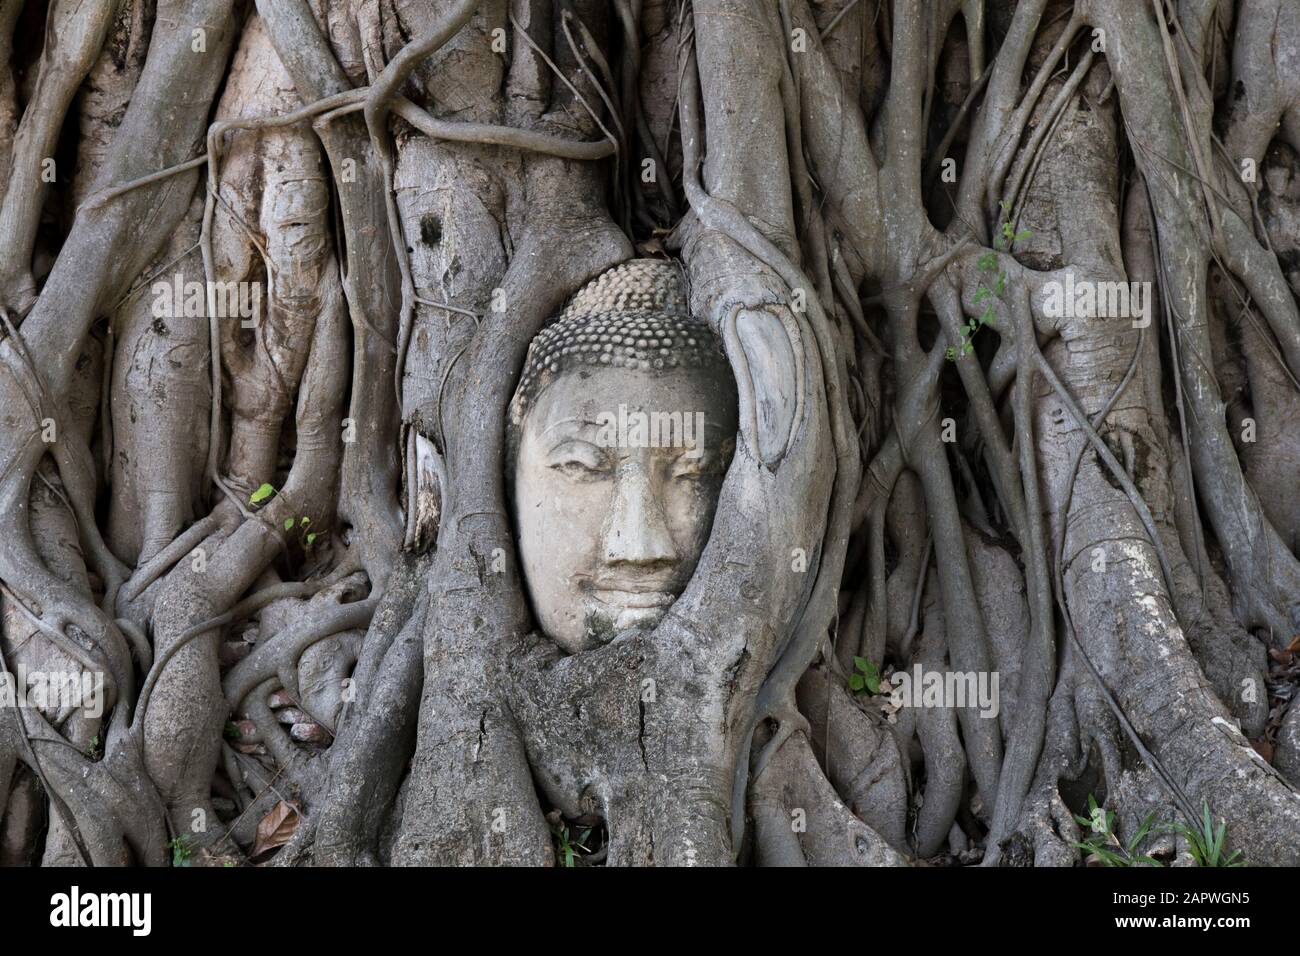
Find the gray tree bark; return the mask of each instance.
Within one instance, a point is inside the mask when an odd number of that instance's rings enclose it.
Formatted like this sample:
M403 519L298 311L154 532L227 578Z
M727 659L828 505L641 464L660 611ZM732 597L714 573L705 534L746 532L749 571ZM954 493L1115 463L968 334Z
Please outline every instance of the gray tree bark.
M0 706L0 863L121 864L183 863L721 865L1075 864L1090 861L1088 795L1115 813L1121 840L1150 814L1163 824L1225 820L1228 846L1256 865L1300 863L1300 661L1300 416L1300 11L1280 0L435 0L0 0L0 661L5 675L58 672L101 679L105 706ZM584 283L634 256L680 259L692 309L722 340L737 384L740 429L703 557L663 623L569 655L538 629L523 586L505 479L505 415L531 340ZM998 680L995 712L968 698L901 703L902 675ZM1160 825L1138 851L1170 865L1193 859L1185 833ZM1063 290L1118 291L1132 307L1115 315L1061 306Z

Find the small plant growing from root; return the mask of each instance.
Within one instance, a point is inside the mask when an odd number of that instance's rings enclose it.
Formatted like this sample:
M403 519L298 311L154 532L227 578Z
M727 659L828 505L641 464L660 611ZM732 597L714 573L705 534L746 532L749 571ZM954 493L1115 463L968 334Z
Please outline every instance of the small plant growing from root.
M1161 866L1161 862L1148 855L1138 853L1137 849L1145 838L1151 833L1155 814L1151 812L1144 818L1136 831L1127 841L1121 840L1115 829L1116 814L1099 806L1091 793L1088 798L1089 816L1076 815L1074 820L1091 831L1082 842L1072 842L1071 846L1085 853L1085 859L1095 859L1104 867Z
M1148 814L1128 841L1121 840L1115 831L1115 813L1101 808L1090 793L1088 816L1075 815L1075 821L1092 831L1082 842L1073 842L1071 846L1084 852L1086 858L1094 858L1106 867L1163 866L1162 862L1148 855L1138 853L1137 849L1151 833L1176 833L1184 838L1197 867L1239 867L1246 864L1240 851L1224 854L1226 820L1221 820L1216 829L1207 800L1202 802L1202 818L1197 828L1178 821L1153 827L1154 812Z
M171 852L172 866L177 867L185 867L190 865L190 861L194 851L187 838L183 836L179 836L172 839L167 845Z
M1226 820L1221 820L1216 828L1214 824L1208 802L1203 800L1202 805L1202 817L1198 827L1193 827L1181 822L1177 822L1166 825L1165 829L1183 836L1188 845L1189 851L1198 867L1240 867L1246 865L1241 851L1237 850L1225 855L1224 848L1224 840L1226 829Z
M996 327L996 319L992 301L993 297L1001 297L1006 290L1007 273L998 268L997 252L989 251L982 254L977 261L979 271L993 275L991 285L980 282L973 295L974 303L985 306L980 314L961 327L962 339L958 346L948 346L945 351L946 358L951 361L970 353L974 350L973 339L980 328L986 325ZM1004 218L993 240L995 248L999 251L1009 251L1013 243L1032 237L1032 230L1025 229L1017 231L1009 219L1010 203L1003 199L1000 204Z
M285 518L282 524L284 532L292 532L296 527L301 534L304 547L311 547L316 539L327 532L317 532L307 530L311 523L311 519L306 516ZM253 505L259 505L278 493L271 483L263 483L249 496L249 503Z
M558 857L563 867L572 868L576 866L580 860L580 854L584 855L590 853L587 843L593 830L588 827L576 831L576 835L572 834L567 823L562 819L552 820L551 827L552 835Z
M879 694L881 687L881 677L878 667L871 661L865 658L855 656L853 659L855 671L848 678L848 686L851 691L858 693Z

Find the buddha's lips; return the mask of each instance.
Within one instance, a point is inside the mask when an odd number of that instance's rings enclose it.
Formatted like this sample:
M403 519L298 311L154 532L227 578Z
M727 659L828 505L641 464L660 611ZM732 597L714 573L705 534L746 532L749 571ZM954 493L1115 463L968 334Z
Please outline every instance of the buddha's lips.
M676 595L671 592L656 590L634 590L599 588L592 588L589 594L601 603L620 608L641 609L649 609L667 607L676 600Z

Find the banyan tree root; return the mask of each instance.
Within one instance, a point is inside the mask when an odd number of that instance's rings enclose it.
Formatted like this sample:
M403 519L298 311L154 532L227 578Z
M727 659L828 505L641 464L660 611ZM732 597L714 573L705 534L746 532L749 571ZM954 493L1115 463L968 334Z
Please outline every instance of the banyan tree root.
M0 0L0 657L4 675L63 673L101 687L100 698L0 707L0 861L49 864L262 861L351 865L420 863L876 865L929 861L1015 865L1078 864L1089 795L1114 812L1121 837L1146 818L1226 821L1228 845L1254 863L1296 863L1300 840L1295 645L1300 616L1295 464L1300 455L1300 277L1295 268L1300 202L1300 19L1290 3L981 0L928 6L904 0L440 0L429 5L339 0L139 0L37 7ZM712 329L734 380L738 429L692 572L653 625L614 628L574 653L548 635L521 560L509 406L534 337L578 291L629 259L675 260L683 308ZM1187 847L1157 828L1139 851L1166 863L1188 862ZM654 501L641 492L610 509L649 536ZM296 821L268 848L259 822Z

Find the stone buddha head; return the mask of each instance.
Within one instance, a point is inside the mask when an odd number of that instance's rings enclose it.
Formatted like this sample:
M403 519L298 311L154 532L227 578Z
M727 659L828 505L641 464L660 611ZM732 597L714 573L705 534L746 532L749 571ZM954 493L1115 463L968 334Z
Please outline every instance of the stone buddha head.
M563 649L573 653L599 646L628 628L656 626L685 587L708 540L720 488L732 454L737 427L737 394L729 364L711 327L689 314L684 282L676 262L644 259L625 262L589 282L533 341L509 412L508 435L511 499L527 591L540 628Z

